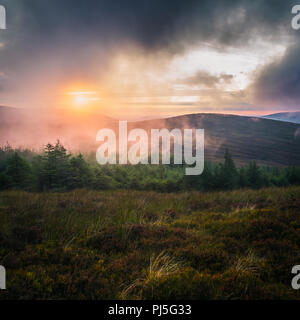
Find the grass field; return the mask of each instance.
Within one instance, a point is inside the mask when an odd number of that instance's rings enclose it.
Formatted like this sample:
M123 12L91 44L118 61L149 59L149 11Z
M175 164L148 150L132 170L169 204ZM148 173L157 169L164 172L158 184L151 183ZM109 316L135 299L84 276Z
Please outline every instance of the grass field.
M300 263L300 187L242 190L229 192L161 194L152 192L118 191L100 191L78 190L67 193L29 193L18 191L0 192L0 264L5 266L7 271L7 291L0 291L0 299L231 299L299 299L299 293L291 288L292 267Z

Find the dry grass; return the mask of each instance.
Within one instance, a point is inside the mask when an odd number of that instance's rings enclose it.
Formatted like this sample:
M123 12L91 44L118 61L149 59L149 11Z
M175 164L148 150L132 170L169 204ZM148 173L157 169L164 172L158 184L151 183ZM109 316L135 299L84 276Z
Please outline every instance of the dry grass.
M259 276L261 270L264 264L265 260L265 259L258 257L250 248L247 255L243 257L239 257L235 265L234 266L235 271L239 274L243 274L246 273L251 274L257 276Z
M173 274L177 273L183 265L182 262L176 261L175 258L169 256L166 252L163 251L157 255L153 254L150 258L150 262L148 268L144 272L143 276L137 279L124 289L121 294L121 299L125 299L134 291L139 290L137 291L143 290L143 288L150 285L151 286L156 281Z

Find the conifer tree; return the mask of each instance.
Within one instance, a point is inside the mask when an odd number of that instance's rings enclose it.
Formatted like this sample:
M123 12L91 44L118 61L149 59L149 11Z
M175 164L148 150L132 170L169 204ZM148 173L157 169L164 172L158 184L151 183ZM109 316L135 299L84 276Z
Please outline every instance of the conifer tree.
M262 174L259 167L257 166L256 161L251 161L248 167L247 172L247 177L249 184L250 187L253 188L260 188L262 185Z
M29 186L29 182L31 174L31 169L29 163L21 157L19 155L16 151L12 156L7 162L7 166L6 168L5 175L7 176L7 180L9 184L8 187L17 188L25 188Z
M43 161L43 168L41 174L41 180L43 187L43 189L50 190L52 189L63 190L68 188L70 176L71 168L69 161L70 155L59 141L54 145L50 144L50 143L46 145L45 150L45 154L42 159Z

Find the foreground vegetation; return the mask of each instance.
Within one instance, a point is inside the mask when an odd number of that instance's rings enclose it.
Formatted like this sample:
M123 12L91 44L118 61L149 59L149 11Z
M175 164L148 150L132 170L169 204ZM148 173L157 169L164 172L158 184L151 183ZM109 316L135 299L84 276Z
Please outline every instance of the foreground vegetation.
M83 189L65 193L30 193L22 191L4 191L0 193L0 264L7 268L7 290L0 292L0 299L294 299L299 298L299 293L291 288L291 268L300 263L300 187L289 187L207 193L192 192L178 193L164 193L129 191L95 191Z

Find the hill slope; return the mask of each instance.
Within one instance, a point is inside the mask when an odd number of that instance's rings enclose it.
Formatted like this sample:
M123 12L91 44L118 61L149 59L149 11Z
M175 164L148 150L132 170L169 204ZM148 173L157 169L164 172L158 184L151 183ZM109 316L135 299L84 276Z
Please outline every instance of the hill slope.
M276 120L289 122L296 123L300 124L300 112L288 112L284 113L277 113L264 116L263 117L263 118Z
M193 114L161 120L140 122L134 125L147 128L192 128L205 129L205 159L215 160L220 161L223 157L226 149L228 149L236 161L240 164L255 160L261 164L272 165L300 165L300 126L295 124L251 117L216 114Z
M205 159L216 161L222 160L225 150L228 149L238 164L245 164L254 159L260 164L281 166L290 165L300 165L300 125L291 123L259 118L217 114L193 114L170 118L128 123L128 129L137 128L143 128L147 130L158 128L178 129L191 128L205 129ZM32 147L39 148L45 144L60 139L68 149L84 151L96 151L99 144L95 140L97 132L103 128L112 128L117 133L118 122L102 115L78 110L68 111L56 110L39 112L31 110L24 110L0 107L0 146L8 142L15 146Z

